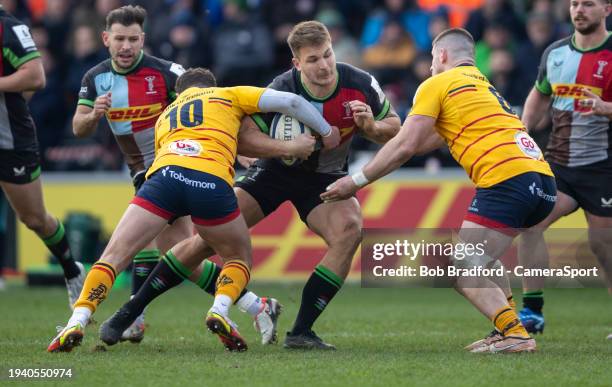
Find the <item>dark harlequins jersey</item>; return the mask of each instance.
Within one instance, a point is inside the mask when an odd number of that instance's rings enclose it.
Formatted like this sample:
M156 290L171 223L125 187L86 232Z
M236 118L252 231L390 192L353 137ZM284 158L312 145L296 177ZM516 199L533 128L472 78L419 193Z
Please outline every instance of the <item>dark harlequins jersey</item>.
M174 87L177 77L185 71L180 65L141 53L140 57L132 68L124 72L117 72L113 67L110 59L105 60L88 71L83 78L79 98L78 104L93 107L95 99L101 95L112 92L112 105L106 116L110 126L133 174L150 166L155 156L154 137L154 129L157 119L161 113L175 98Z
M581 87L590 88L594 93L600 95L604 101L612 101L612 40L610 36L601 46L588 50L581 50L575 46L572 36L556 42L547 48L542 57L536 87L542 93L552 97L552 108L553 128L547 148L546 159L558 164L571 167L587 165L606 160L609 156L612 142L610 118L594 115L584 116L580 114L581 108L577 102L583 97Z
M320 99L312 96L301 82L299 71L294 68L276 77L268 87L276 90L295 93L302 96L316 107L330 125L339 127L342 138L340 144L337 148L327 151L314 151L306 162L290 166L294 168L298 168L321 173L345 174L347 170L347 161L351 140L357 129L354 122L352 112L348 104L351 100L359 100L369 105L376 120L382 120L391 109L390 104L375 78L366 72L344 63L337 63L338 80L335 90L327 97ZM253 117L261 130L268 132L274 113Z
M5 150L27 151L38 152L35 126L26 103L21 93L5 92L0 92L0 149ZM0 76L7 76L13 74L20 66L29 61L40 56L27 26L0 8L0 37L2 53L2 60L0 66Z

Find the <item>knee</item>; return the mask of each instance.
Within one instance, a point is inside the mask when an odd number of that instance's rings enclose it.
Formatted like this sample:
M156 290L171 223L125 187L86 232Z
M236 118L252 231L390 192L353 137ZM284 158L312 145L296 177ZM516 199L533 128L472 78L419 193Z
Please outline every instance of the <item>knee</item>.
M328 240L330 247L338 247L353 252L362 241L361 222L356 219L347 219L339 225L332 232Z
M603 235L603 233L592 233L589 238L589 244L590 248L594 254L598 257L604 257L609 254L612 248L612 236L607 235Z

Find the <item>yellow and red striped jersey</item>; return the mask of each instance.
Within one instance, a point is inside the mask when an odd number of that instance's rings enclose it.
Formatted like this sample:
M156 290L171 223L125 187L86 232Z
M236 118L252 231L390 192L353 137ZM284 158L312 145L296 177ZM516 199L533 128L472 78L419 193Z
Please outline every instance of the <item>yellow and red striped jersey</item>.
M464 169L477 187L486 188L526 172L538 172L546 175L554 176L535 141L527 133L521 121L508 104L476 67L462 65L431 77L422 83L415 94L413 107L409 115L422 115L436 118L436 129L447 144L453 157Z
M182 92L176 100L166 108L157 121L155 131L155 140L156 154L154 162L148 172L147 177L160 168L169 165L174 165L210 173L223 179L233 186L234 169L233 167L237 149L237 136L243 116L259 112L258 102L265 89L247 86L224 88L190 88Z

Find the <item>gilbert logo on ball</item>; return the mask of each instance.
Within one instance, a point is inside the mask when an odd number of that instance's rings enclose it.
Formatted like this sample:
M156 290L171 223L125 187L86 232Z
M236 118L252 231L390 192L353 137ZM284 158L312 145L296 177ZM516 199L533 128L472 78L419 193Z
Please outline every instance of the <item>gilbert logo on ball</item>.
M291 116L283 114L278 114L274 116L271 124L270 133L270 137L283 141L291 141L301 134L310 134L312 130ZM289 166L294 164L300 160L292 157L288 158L281 158L281 160L284 164Z

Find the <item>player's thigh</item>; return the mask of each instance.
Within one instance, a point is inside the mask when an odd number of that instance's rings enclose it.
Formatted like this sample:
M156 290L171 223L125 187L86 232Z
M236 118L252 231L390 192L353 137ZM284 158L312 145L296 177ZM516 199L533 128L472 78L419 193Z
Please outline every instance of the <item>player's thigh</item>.
M460 243L464 243L472 245L478 245L482 246L486 256L492 259L497 259L509 248L515 236L514 233L510 233L503 229L491 228L484 225L467 220L463 220L458 237Z
M237 197L238 205L248 227L252 227L258 223L266 216L260 206L258 201L248 192L244 189L239 187L235 187L234 190L236 197Z
M196 223L195 227L198 233L207 243L212 248L219 254L224 261L235 259L239 259L243 261L250 267L252 262L252 251L251 242L247 226L243 217L240 215L227 223L207 226Z
M355 197L344 200L332 202L322 203L312 209L306 218L306 222L309 228L324 239L328 245L341 244L345 242L348 244L355 244L360 242L362 223L362 217L359 203Z
M107 262L113 265L119 271L125 269L133 257L141 250L164 228L167 223L167 219L135 204L130 204L124 213L113 233L110 240L101 256L100 261Z
M176 219L170 224L165 227L155 239L155 243L158 249L165 252L183 240L192 236L194 231L193 224L188 216L184 216Z
M251 227L256 224L262 219L274 211L285 201L289 199L289 192L297 187L301 187L303 182L297 181L293 171L286 167L281 166L272 160L260 160L246 170L245 175L237 178L234 186L240 209L248 226Z
M546 218L536 225L531 228L532 231L542 231L548 228L551 224L555 222L561 218L574 212L578 208L578 204L576 200L567 194L561 191L557 191L557 199L554 206L552 210Z

